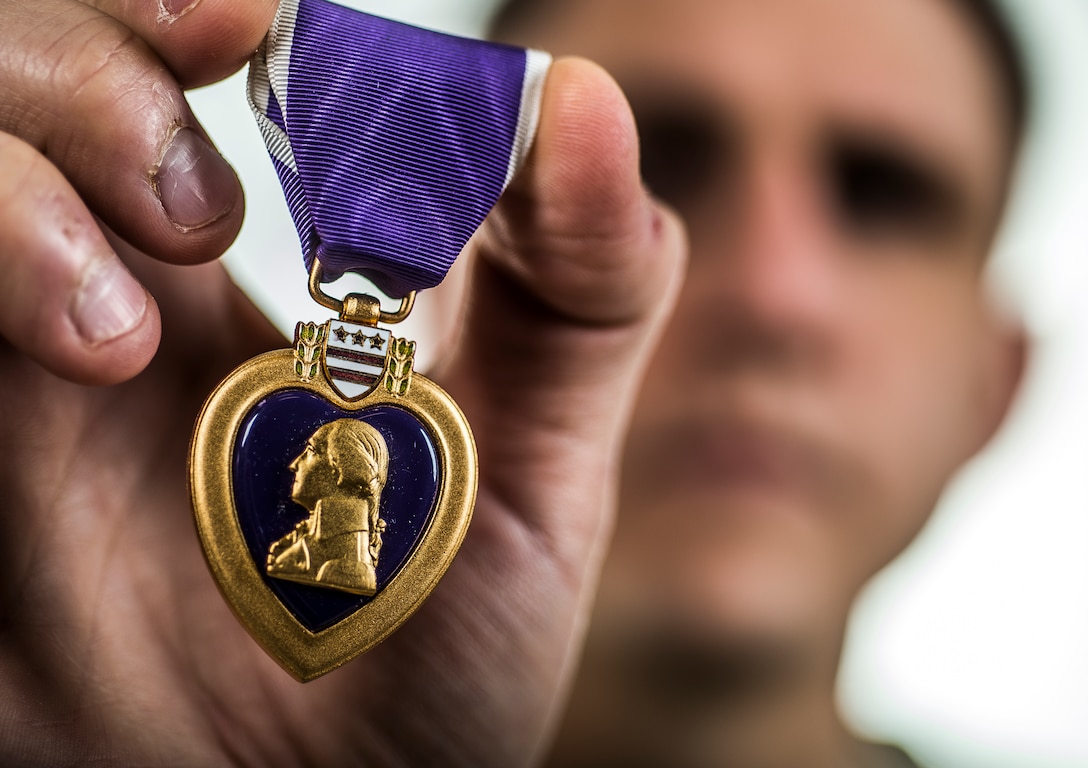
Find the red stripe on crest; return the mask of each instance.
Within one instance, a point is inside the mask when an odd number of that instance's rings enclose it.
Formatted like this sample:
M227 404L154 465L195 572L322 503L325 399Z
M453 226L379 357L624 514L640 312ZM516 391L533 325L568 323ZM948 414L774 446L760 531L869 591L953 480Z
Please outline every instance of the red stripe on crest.
M341 381L364 386L372 386L376 384L379 376L341 369L328 366L328 372L332 378Z
M375 355L364 352L349 349L330 345L326 350L326 356L366 365L372 365L380 368L384 368L386 357L383 355Z

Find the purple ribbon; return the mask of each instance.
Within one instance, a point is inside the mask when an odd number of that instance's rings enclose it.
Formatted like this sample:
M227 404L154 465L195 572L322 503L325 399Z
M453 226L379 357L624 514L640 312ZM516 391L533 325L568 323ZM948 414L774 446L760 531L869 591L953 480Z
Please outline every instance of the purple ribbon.
M464 246L489 213L527 153L536 126L542 83L551 59L537 52L442 34L368 15L322 0L285 0L250 72L250 100L282 184L301 242L307 267L316 256L328 280L350 271L364 275L387 295L394 298L439 284Z

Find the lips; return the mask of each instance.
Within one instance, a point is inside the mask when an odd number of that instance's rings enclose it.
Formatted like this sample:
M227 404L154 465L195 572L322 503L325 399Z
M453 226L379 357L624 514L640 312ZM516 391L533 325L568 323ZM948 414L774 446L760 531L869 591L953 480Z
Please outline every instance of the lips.
M687 419L634 435L628 457L628 478L640 486L665 484L688 491L709 490L751 490L800 491L810 486L819 475L816 469L823 460L813 441L777 427L754 422L728 419Z
M797 442L769 430L750 427L727 427L719 429L698 429L690 439L692 455L687 463L692 479L734 485L775 486L793 485L802 481L807 474L804 453Z

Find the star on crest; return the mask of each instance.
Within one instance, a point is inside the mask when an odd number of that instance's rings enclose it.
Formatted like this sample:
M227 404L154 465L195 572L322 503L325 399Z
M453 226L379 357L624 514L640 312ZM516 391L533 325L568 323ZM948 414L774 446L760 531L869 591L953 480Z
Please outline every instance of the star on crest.
M352 335L353 344L357 346L362 346L368 337L360 330L353 334Z
M342 326L338 327L340 328L335 329L334 334L341 343L345 342L349 334L347 330Z
M370 339L370 345L372 349L377 350L382 350L385 342L380 334L374 334Z

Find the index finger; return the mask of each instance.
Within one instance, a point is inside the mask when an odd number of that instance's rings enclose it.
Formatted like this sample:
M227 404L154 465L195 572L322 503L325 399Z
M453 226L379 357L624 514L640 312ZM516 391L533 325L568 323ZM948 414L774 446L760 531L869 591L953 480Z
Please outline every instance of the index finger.
M223 79L238 70L256 50L269 28L278 6L278 0L128 0L82 0L87 4L96 8L120 21L145 41L167 65L180 84L187 89Z

